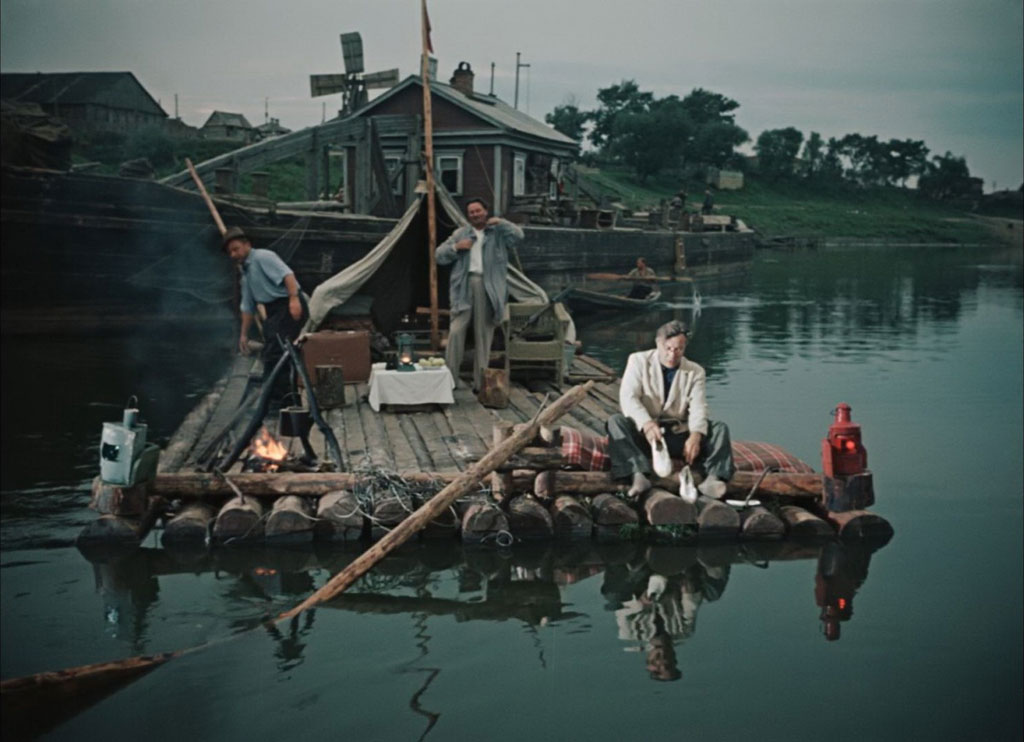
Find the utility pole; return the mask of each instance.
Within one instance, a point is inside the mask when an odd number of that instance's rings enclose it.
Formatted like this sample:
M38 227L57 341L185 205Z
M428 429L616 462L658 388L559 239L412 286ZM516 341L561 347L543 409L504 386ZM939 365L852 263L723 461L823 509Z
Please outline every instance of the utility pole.
M521 63L520 60L521 52L516 52L516 70L515 85L514 108L518 109L519 87L520 68L525 67L530 67L530 64L526 63Z
M174 95L174 100L175 120L179 119L178 100L178 95L176 92Z
M489 95L494 96L494 80L495 64L492 60L490 67L491 67L490 88Z

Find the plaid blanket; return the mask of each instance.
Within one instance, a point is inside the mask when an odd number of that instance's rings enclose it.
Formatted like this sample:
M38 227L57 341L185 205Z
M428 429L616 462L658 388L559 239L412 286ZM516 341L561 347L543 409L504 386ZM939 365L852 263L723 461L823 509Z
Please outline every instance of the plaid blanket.
M814 471L811 466L779 446L763 442L749 441L732 441L733 458L738 471L760 472L767 467L775 467L779 472L794 473L809 473ZM562 426L560 430L561 438L561 453L567 465L577 467L589 471L598 471L610 469L611 463L607 450L608 440L606 436L596 436L584 433L574 428Z

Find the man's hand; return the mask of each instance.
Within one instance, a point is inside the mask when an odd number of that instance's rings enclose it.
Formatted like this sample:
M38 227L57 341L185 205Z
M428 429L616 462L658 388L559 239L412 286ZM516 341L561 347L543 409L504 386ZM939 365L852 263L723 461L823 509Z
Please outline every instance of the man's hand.
M500 217L491 217L487 220L486 225L489 226L493 226L497 225L502 221Z
M245 334L241 334L239 338L239 344L238 346L240 354L244 356L249 354L249 349L248 340Z
M662 432L659 423L655 420L650 420L643 424L642 432L652 446L658 441L662 440Z
M293 320L297 321L301 318L302 312L302 307L298 296L289 296L289 312Z
M700 432L691 432L684 445L683 451L685 460L688 465L693 465L699 456L701 444L703 436Z
M455 249L458 250L463 251L471 249L475 242L475 239L471 238L465 238L460 240L455 243Z

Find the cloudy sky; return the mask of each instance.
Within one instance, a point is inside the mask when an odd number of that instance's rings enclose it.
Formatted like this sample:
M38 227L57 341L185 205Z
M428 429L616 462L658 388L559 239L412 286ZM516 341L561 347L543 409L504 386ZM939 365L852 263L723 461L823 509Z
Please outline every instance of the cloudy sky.
M828 137L849 133L924 140L933 153L964 155L973 174L984 178L986 190L1020 186L1024 175L1024 43L1024 13L1020 0L641 0L606 4L577 0L429 0L434 46L443 80L464 59L476 70L478 90L490 88L490 63L495 62L494 92L509 102L513 99L516 51L530 67L521 73L520 107L539 117L573 96L584 109L595 105L595 90L629 77L660 96L704 87L739 101L738 122L755 138L763 129L789 126ZM398 66L403 77L418 70L419 0L277 0L4 0L0 7L0 67L4 72L130 70L172 116L177 92L180 117L198 127L214 109L243 112L254 125L263 122L265 98L271 114L292 129L320 122L325 101L328 118L340 107L338 97L310 98L308 74L341 71L340 32L356 30L362 34L368 71Z

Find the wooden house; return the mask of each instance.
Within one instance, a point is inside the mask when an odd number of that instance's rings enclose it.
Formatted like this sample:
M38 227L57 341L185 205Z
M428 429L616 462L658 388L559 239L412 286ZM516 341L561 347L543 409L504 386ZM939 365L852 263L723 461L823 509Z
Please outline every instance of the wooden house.
M209 139L237 141L241 143L249 143L258 139L258 133L241 113L214 111L201 128L201 133L204 138Z
M578 143L540 121L510 106L496 96L475 92L473 85L474 74L468 64L462 62L447 85L433 80L430 85L433 122L434 167L437 178L457 200L480 196L490 203L492 215L505 214L514 208L516 201L557 196L560 180L567 164L578 156ZM412 194L407 193L409 178L400 175L410 167L418 168L421 143L401 133L380 129L379 139L386 169L397 201L410 202ZM421 116L423 104L422 79L414 74L354 113L351 119L375 119L400 116ZM343 190L347 203L358 204L363 198L357 191L370 183L357 177L355 146L340 146L334 150L334 157L345 161L331 167L333 173L340 173L334 188Z
M131 72L90 72L38 73L5 73L0 76L0 95L6 100L38 104L49 114L61 119L76 133L113 132L127 134L143 127L152 125L163 127L168 118L167 114Z

